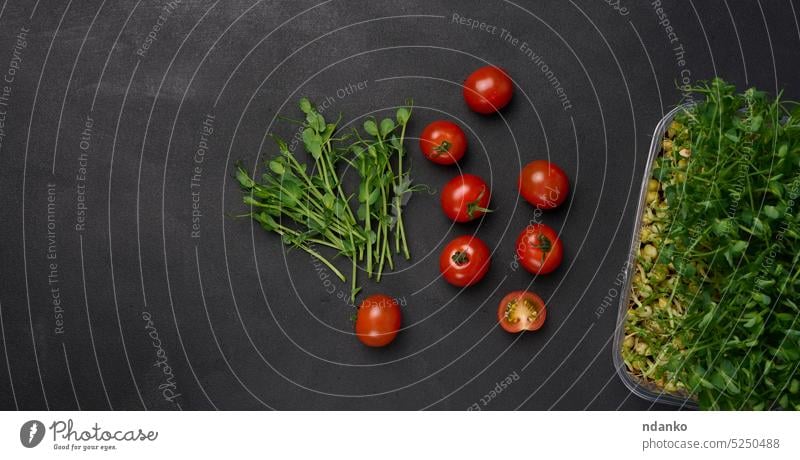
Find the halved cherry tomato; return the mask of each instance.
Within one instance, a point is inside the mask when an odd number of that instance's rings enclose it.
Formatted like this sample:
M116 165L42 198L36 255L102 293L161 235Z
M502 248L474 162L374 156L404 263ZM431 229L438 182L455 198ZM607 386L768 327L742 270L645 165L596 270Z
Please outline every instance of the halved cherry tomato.
M524 199L538 208L546 210L555 208L565 201L569 193L569 181L563 170L554 164L545 160L537 160L529 163L523 168L519 176L518 185L519 190Z
M452 165L459 161L464 155L467 145L467 140L465 135L461 128L456 124L452 122L444 120L438 120L427 125L420 136L420 147L424 155L432 162L443 165Z
M451 284L460 287L470 286L480 281L488 272L490 265L490 251L487 245L477 237L466 235L456 238L446 245L440 255L439 263L441 272L445 280Z
M358 310L355 326L355 331L360 341L364 344L371 347L382 347L387 345L395 339L401 326L402 316L398 302L394 298L381 294L377 294L368 297L363 300Z
M499 324L506 331L512 333L520 332L524 330L533 331L540 329L544 323L546 316L546 308L543 300L537 295L528 291L513 291L504 297L500 302L497 313Z
M563 256L563 249L561 241L554 230L546 224L529 224L520 234L517 240L516 250L519 261L525 269L534 274L546 274L552 272L561 264Z
M485 182L480 177L470 174L462 174L449 181L442 189L440 196L441 204L443 211L447 217L456 222L467 222L479 218L487 212L492 212L488 207L491 193L489 188Z
M463 86L463 95L466 102L470 109L481 114L491 114L504 108L510 101L512 97L514 88L512 80L504 70L494 66L485 66L478 69L468 76Z

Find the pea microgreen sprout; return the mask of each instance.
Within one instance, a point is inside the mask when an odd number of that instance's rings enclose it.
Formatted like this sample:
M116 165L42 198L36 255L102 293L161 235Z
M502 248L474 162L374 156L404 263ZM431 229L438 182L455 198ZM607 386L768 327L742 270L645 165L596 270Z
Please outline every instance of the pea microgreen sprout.
M706 100L678 114L668 128L648 184L642 230L622 353L629 371L669 392L692 396L703 409L800 409L800 384L796 374L800 357L800 191L800 108L751 88L738 94L733 85L717 79L691 89Z
M372 119L365 121L363 128L368 135L366 139L356 132L342 136L337 129L342 117L330 124L308 99L302 98L298 105L305 116L303 120L288 120L300 125L303 146L313 166L301 161L281 138L273 135L279 154L265 162L266 167L261 181L255 180L238 164L235 176L243 191L243 203L251 208L249 215L266 230L279 234L286 245L303 250L322 262L342 281L346 280L344 274L317 248L330 248L351 261L351 302L359 291L357 280L358 263L364 261L367 275L379 281L385 266L394 267L389 238L394 237L398 254L402 250L406 259L410 258L402 217L402 208L411 193L420 188L412 187L408 169L403 169L405 131L411 115L410 105L396 110L396 121L385 117L379 123ZM358 192L346 194L339 170L340 163L347 163L359 173ZM355 213L351 207L354 196L359 205ZM397 170L392 167L392 158L396 158Z

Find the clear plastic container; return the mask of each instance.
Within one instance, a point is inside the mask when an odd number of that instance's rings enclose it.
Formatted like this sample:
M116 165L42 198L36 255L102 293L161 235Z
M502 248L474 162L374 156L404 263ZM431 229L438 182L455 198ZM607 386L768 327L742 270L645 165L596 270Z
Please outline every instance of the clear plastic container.
M661 151L661 142L670 124L676 115L683 110L691 107L691 105L684 105L675 108L665 115L655 128L646 162L644 177L642 181L639 201L636 213L632 239L629 249L629 262L625 271L625 278L620 298L618 317L613 344L613 362L618 374L625 385L632 393L644 399L649 401L687 408L697 408L696 402L685 395L667 392L663 389L650 382L645 381L629 373L622 356L622 344L625 334L625 325L631 291L632 277L632 267L635 267L637 250L640 242L640 233L642 226L642 217L646 204L647 187L654 162Z

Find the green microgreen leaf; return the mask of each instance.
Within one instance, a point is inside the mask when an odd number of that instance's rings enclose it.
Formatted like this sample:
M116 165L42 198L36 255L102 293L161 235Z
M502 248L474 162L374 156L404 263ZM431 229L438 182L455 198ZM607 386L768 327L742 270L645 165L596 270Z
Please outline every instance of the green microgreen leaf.
M402 107L397 110L396 115L396 119L398 124L402 125L406 125L407 124L410 117L410 112L407 108L403 107Z
M378 134L378 128L374 120L370 119L367 119L363 124L364 131L366 132L372 136L377 136Z
M381 119L379 130L381 137L385 138L395 127L394 121L388 118Z
M279 175L283 175L285 172L285 168L281 162L277 159L269 161L269 168L275 173Z
M303 97L304 98L301 98L299 102L299 106L302 112L307 114L311 112L312 112L313 108L312 104L310 102L307 98Z

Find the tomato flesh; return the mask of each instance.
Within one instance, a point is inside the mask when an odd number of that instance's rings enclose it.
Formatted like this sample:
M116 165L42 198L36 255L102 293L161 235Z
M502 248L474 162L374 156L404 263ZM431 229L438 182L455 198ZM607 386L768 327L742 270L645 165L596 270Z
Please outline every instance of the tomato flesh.
M365 298L359 307L356 319L355 330L358 339L365 345L372 347L382 347L387 345L395 339L401 326L402 314L398 303L394 298L381 294L377 294Z
M546 308L543 300L537 295L528 291L514 291L505 296L501 301L498 307L498 321L502 328L507 332L516 333L524 330L533 331L540 329L544 323L546 316Z

